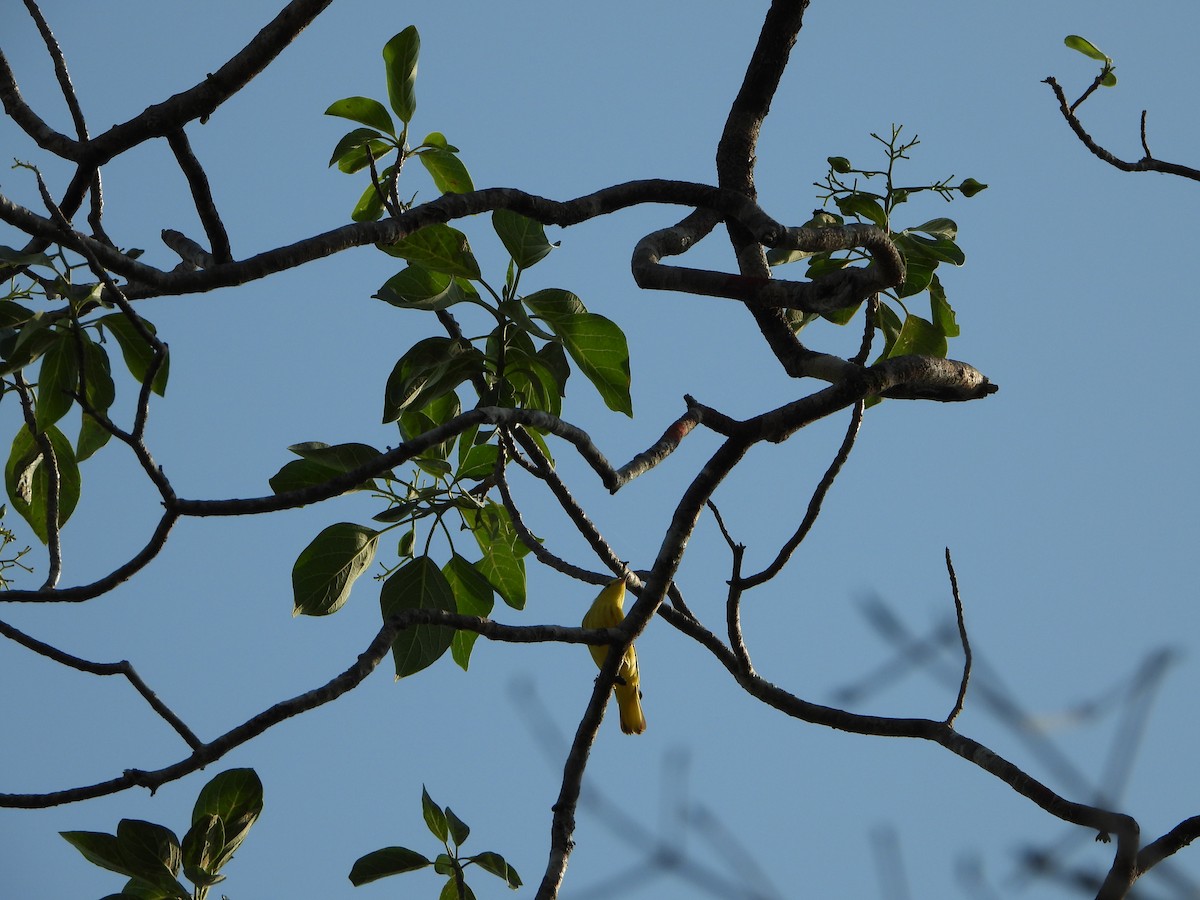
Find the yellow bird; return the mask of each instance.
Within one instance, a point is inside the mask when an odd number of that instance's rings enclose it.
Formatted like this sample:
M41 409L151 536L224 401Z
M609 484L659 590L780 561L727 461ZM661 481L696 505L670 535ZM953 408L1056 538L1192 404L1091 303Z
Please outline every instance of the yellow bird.
M622 731L627 734L641 734L647 729L640 701L639 679L637 659L634 647L630 644L623 656L614 688ZM620 578L613 581L602 590L584 617L582 623L583 627L596 629L618 627L624 618L623 607L626 587L624 578ZM610 650L607 645L589 645L589 650L598 667L602 667Z

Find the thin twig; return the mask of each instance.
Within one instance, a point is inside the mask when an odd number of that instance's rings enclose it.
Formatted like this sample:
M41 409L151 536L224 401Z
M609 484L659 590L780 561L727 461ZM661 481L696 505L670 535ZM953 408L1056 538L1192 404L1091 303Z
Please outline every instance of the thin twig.
M944 722L949 726L953 726L954 721L963 709L972 666L972 655L965 623L963 605L961 600L957 578L952 562L950 551L948 546L945 551L945 560L950 580L955 607L959 634L964 654L963 672L958 693L954 707Z
M797 548L806 538L818 518L825 498L849 456L857 437L862 422L865 403L859 400L854 406L850 421L838 451L811 496L804 517L796 531L780 550L775 560L764 570L741 581L742 589L752 588L773 578L781 571Z
M70 668L99 676L120 675L126 678L157 714L173 728L194 751L204 744L191 730L146 684L127 660L111 663L102 663L86 660L68 653L26 634L0 620L0 634L38 654Z

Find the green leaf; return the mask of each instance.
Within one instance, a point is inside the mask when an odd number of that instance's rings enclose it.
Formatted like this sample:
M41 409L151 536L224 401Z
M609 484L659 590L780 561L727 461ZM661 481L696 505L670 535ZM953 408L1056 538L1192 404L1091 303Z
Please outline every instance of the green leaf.
M449 839L449 828L444 811L432 799L423 785L422 792L422 812L427 826L432 834L444 843Z
M186 899L191 895L176 879L182 865L182 855L178 840L174 833L163 826L142 820L122 819L117 826L117 842L121 856L133 877L170 892L179 891L174 896Z
M44 545L48 540L47 517L47 505L49 497L49 480L41 449L26 426L22 426L15 436L5 471L6 489L13 507L25 520ZM70 443L56 427L50 426L46 432L57 460L59 477L59 498L58 523L60 528L69 519L79 500L81 484L77 461Z
M509 888L516 890L522 885L522 881L514 868L499 854L492 852L484 852L477 855L468 857L468 861L473 863L484 870L505 880Z
M414 558L396 571L384 582L380 596L383 619L408 609L438 609L453 613L456 609L453 593L445 577L435 563L427 555ZM407 677L429 666L444 654L451 644L455 629L439 625L418 625L405 628L397 635L392 648L397 678Z
M850 161L844 157L837 156L827 158L827 163L832 171L839 174L846 174L852 171L852 167Z
M526 579L523 558L529 551L519 539L506 509L493 501L488 501L482 508L462 510L463 520L471 530L483 554L482 558L473 565L486 579L507 604L514 609L523 609L526 601Z
M518 213L505 209L496 209L492 215L493 227L518 268L525 269L530 268L551 252L556 245L548 241L542 224Z
M402 438L406 441L410 441L445 423L458 416L462 412L458 395L452 392L438 397L425 407L419 410L410 408L404 411L398 420L398 424ZM444 464L438 467L438 475L448 474L453 469L444 462L451 451L456 438L453 437L426 450L417 461L435 459Z
M608 407L632 417L632 403L630 393L631 378L628 348L625 336L617 325L605 317L587 312L579 298L570 292L558 289L546 289L525 297L523 302L533 313L547 323L585 376L595 386Z
M431 310L443 309L461 302L480 303L479 294L470 281L462 277L453 277L426 269L422 266L410 265L391 279L373 296L400 308Z
M38 379L36 414L37 428L39 432L59 421L70 409L75 401L72 394L78 392L79 381L78 351L74 335L68 331L56 331L57 339L48 348L42 358Z
M929 289L931 300L931 311L933 324L948 338L959 337L960 329L956 321L956 315L947 298L939 279L934 274Z
M481 272L465 234L445 224L438 223L426 226L390 245L381 245L381 249L390 254L434 271L475 280L481 278Z
M210 814L195 819L181 842L184 875L193 883L202 886L209 886L220 882L225 877L217 874L219 867L218 863L226 844L225 830L222 820L219 816Z
M435 337L419 341L398 361L386 384L382 422L395 421L407 408L422 409L440 397L454 390L463 382L484 372L484 358L478 349L447 338Z
M922 224L905 230L909 232L920 232L935 238L940 238L952 241L957 237L957 225L955 221L944 217L937 217Z
M30 320L18 329L4 329L3 337L0 337L0 352L4 360L0 367L0 376L8 375L20 370L37 359L58 340L57 333L50 326L48 317L39 312L33 315Z
M946 337L941 330L923 318L910 314L906 318L899 334L887 354L887 358L916 354L945 358L948 350Z
M1117 83L1117 78L1111 68L1107 70L1103 72L1100 83L1104 87L1114 87Z
M945 238L931 238L906 230L892 237L907 260L919 256L941 262L947 262L960 267L965 261L965 255L953 240Z
M379 183L384 193L377 189L374 183L367 186L350 214L353 222L366 222L379 220L385 211L384 195L390 190L390 179L394 177L394 167L390 167L380 174Z
M314 441L292 445L287 449L305 460L312 461L338 474L343 474L377 462L382 453L374 447L363 443L351 442L331 446L323 443ZM380 472L380 477L395 478L391 471Z
M1068 47L1077 51L1092 59L1103 62L1111 62L1111 58L1098 49L1093 43L1078 35L1068 35L1064 40L1064 44Z
M141 335L132 321L123 314L115 313L103 317L97 320L116 340L121 349L127 367L131 374L139 383L144 382L155 356L154 349ZM159 396L164 396L169 374L169 354L163 360L156 373L151 388ZM141 318L141 324L152 334L157 334L154 326L147 320Z
M394 136L395 132L393 122L385 107L377 101L366 97L355 96L336 101L327 108L324 114L349 119L376 130Z
M84 331L79 334L83 340L84 356L84 379L88 403L92 410L105 415L115 400L115 386L112 378L109 357L103 346L95 342ZM82 462L108 443L112 435L91 416L84 413L76 446L76 462Z
M430 866L432 862L416 851L401 847L387 847L369 853L359 858L353 865L349 879L355 887L393 875L417 870Z
M28 253L16 250L6 245L0 245L0 267L38 266L53 269L53 261L42 252Z
M491 613L494 603L494 592L489 582L468 560L455 553L442 569L454 596L457 610L461 614L485 618ZM452 658L464 671L468 670L470 655L479 633L465 630L456 630L451 647ZM495 446L487 445L495 451Z
M354 582L371 565L377 546L378 532L364 526L343 522L326 527L300 554L293 568L294 615L327 615L336 612L347 600Z
M438 900L476 900L476 897L471 887L454 875L451 875L444 884L439 894Z
M105 869L127 876L132 875L121 854L116 836L105 833L82 831L66 831L59 834L73 846L91 863Z
M415 90L415 79L417 74L420 39L415 26L409 26L389 40L383 48L388 93L390 106L400 120L406 124L410 122L415 112L416 105Z
M813 256L814 252L792 249L784 249L770 248L765 255L769 266L775 267L802 260Z
M207 783L201 791L193 808L192 823L202 823L210 817L216 817L221 821L224 842L208 868L212 872L218 871L225 866L245 839L249 830L261 814L264 804L262 783L254 770L249 768L235 768L218 774Z
M466 841L470 833L470 829L468 825L456 816L449 807L446 807L445 813L450 835L455 845L461 847Z
M473 182L465 166L456 154L439 148L428 148L416 154L422 164L432 177L436 187L442 194L455 193L466 193L474 190Z
M394 149L394 145L383 140L383 135L373 129L359 128L348 133L340 139L331 156L329 166L337 164L340 171L351 174L368 167L372 158L378 163L383 157ZM370 156L367 151L369 147Z
M853 193L845 196L836 198L835 202L842 214L848 216L856 216L866 219L877 226L884 229L888 227L887 215L877 199L869 194Z
M280 494L325 483L343 472L310 460L299 459L288 462L273 476L269 479L269 484L275 494ZM375 489L375 480L367 480L357 486L347 489L346 493Z

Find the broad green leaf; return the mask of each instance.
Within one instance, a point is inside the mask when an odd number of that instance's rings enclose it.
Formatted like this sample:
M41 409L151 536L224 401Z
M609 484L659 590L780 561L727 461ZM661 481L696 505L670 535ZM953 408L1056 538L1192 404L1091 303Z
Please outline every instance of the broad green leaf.
M412 347L397 363L388 379L385 390L383 422L395 421L407 408L422 409L440 397L452 391L463 382L484 371L484 358L478 349L447 338L434 337L422 340Z
M609 408L632 417L631 382L628 347L624 334L617 325L605 317L587 312L577 295L558 289L546 289L525 297L524 302L531 312L547 323L588 380L595 386Z
M350 174L367 168L372 158L378 163L385 155L393 150L394 146L383 140L383 136L373 129L359 128L348 133L340 139L331 156L329 166L337 164L340 171ZM368 147L372 153L369 158L367 151Z
M221 817L210 814L194 819L192 825L181 841L184 875L193 883L204 886L219 883L224 877L217 874L218 864L226 844L224 827Z
M1111 68L1104 72L1101 78L1100 85L1106 87L1114 87L1117 83L1117 78Z
M455 845L461 847L466 841L470 833L470 829L468 825L455 815L449 807L446 807L445 814L450 835Z
M491 613L494 603L494 592L489 582L468 560L455 553L442 569L454 596L458 613L486 618ZM451 647L452 658L464 671L468 669L470 655L479 633L459 629L454 636ZM492 450L497 449L492 445L487 445Z
M105 833L82 831L66 831L59 834L73 846L91 863L105 869L127 876L132 874L122 858L116 836Z
M518 213L505 209L496 209L492 215L493 227L517 267L524 269L530 268L551 252L555 245L548 241L542 224Z
M313 461L304 459L297 459L287 463L273 476L268 480L273 492L278 494L326 483L332 478L344 473ZM367 480L357 486L347 489L346 493L372 489L376 486L374 480Z
M802 260L813 256L814 252L792 249L784 249L770 248L765 255L769 266L774 267Z
M941 238L953 241L957 235L957 225L955 221L944 217L938 217L906 230L912 232L920 232L936 238Z
M432 799L424 785L422 789L422 810L424 819L431 833L441 841L446 842L449 836L449 829L444 811Z
M1110 58L1089 41L1078 35L1068 35L1064 40L1064 44L1068 47L1077 51L1095 60L1103 62L1111 62Z
M948 301L944 290L938 278L934 274L929 289L931 300L931 307L932 323L948 338L958 337L960 332L955 313Z
M226 865L243 842L250 828L261 814L263 807L263 789L261 781L254 770L249 768L238 768L219 773L203 787L193 808L192 823L201 822L213 815L221 821L224 842L208 868L214 873Z
M74 335L69 331L56 331L57 340L48 347L42 359L38 376L36 420L38 430L43 431L60 420L70 409L75 401L72 395L79 390L78 348Z
M6 488L14 509L22 516L44 545L48 541L47 506L50 492L49 479L41 450L26 426L22 426L15 436L5 471ZM79 500L81 484L77 461L71 444L56 427L50 426L46 432L58 463L59 481L59 498L58 523L60 527L68 520Z
M364 191L351 213L351 219L355 222L366 222L375 221L381 218L385 210L384 198L372 182ZM380 184L386 193L388 189L387 178L381 175Z
M470 886L463 881L455 874L451 874L447 879L439 893L438 900L476 900L476 896Z
M347 600L354 582L371 565L377 546L378 532L364 526L344 522L328 526L301 552L293 568L294 615L327 615L336 612Z
M907 260L917 256L924 256L939 262L947 262L960 267L965 261L965 254L951 238L929 238L907 230L894 236L894 240Z
M395 135L393 122L385 107L377 101L366 97L356 96L336 101L325 110L325 115L346 118L390 135Z
M897 295L901 298L912 296L921 292L928 288L938 261L922 253L905 253L906 273L905 281L897 290ZM899 245L901 235L895 235L896 240Z
M917 354L945 358L948 349L946 338L940 329L923 318L910 314L906 318L899 334L887 354L887 358Z
M448 392L421 409L407 409L400 416L398 424L402 438L406 441L410 441L445 423L458 416L462 412L458 395ZM422 456L445 460L451 451L456 436L428 449Z
M415 92L415 80L417 73L420 41L417 29L413 26L409 26L389 40L383 48L383 57L385 62L386 78L390 106L400 120L406 124L410 122L415 112L416 105Z
M50 327L49 319L40 312L35 314L20 327L7 328L0 332L0 353L3 357L3 363L0 363L0 376L6 376L22 369L37 359L58 340L58 333Z
M445 273L433 271L421 265L411 263L385 283L375 297L399 308L430 310L444 309L465 299L460 292L455 289L456 283L453 277Z
M417 154L419 160L432 177L436 187L442 193L467 193L474 190L473 182L465 166L456 154L439 148L429 148Z
M459 148L450 144L442 133L438 132L432 132L425 137L421 146L431 147L446 151L453 153L459 153Z
M506 881L508 887L515 890L521 886L522 882L516 870L499 854L492 852L483 852L467 859L484 870L501 878Z
M122 859L133 877L169 891L179 890L177 896L187 899L190 895L176 879L182 864L182 855L178 840L174 833L163 826L142 820L122 819L117 826L117 842Z
M384 582L380 596L382 615L385 620L396 613L410 609L438 609L453 613L456 609L453 593L445 577L435 563L428 556L419 556L402 566ZM418 625L408 627L398 633L392 647L397 678L407 677L429 666L444 654L451 644L455 629L438 625Z
M824 253L813 256L806 270L806 276L813 281L833 272L838 271L844 268L852 261L845 257L833 257Z
M53 262L43 252L29 253L16 250L6 245L0 245L0 268L27 266L39 266L53 269Z
M456 479L463 480L481 480L488 477L494 473L496 461L498 456L498 449L494 444L474 445L469 443L463 444L460 439L458 468L455 474Z
M316 441L292 445L287 449L304 459L317 463L335 472L343 474L376 462L382 453L374 447L363 443L351 442L332 446ZM394 478L394 473L385 470L379 476Z
M462 510L463 519L471 530L482 552L482 558L473 565L486 579L507 604L515 609L523 609L526 601L526 579L523 558L529 551L519 539L506 509L492 500L481 508Z
M83 342L84 356L84 380L89 407L99 413L106 414L115 399L115 391L108 354L103 346L91 340L86 331L81 331L80 336ZM112 434L86 413L82 418L80 431L76 444L76 458L79 463L90 457L110 440Z
M481 272L465 234L445 224L439 223L424 227L391 245L379 245L387 253L434 271L475 280L481 278Z
M353 865L349 879L355 887L389 876L417 870L430 866L432 862L416 851L401 847L390 847L377 850L360 857Z
M17 327L24 324L34 317L34 313L16 302L8 300L0 300L0 329ZM3 256L0 252L0 262L4 261ZM0 247L0 251L6 248ZM30 254L39 256L42 254Z
M887 215L878 200L874 197L864 194L855 193L836 198L835 202L842 214L848 216L856 216L866 219L880 228L886 229L888 225Z
M155 356L153 347L143 338L133 323L121 313L115 313L101 318L96 322L103 326L116 340L121 349L127 367L131 374L139 383L144 382ZM169 375L169 353L163 360L155 375L151 386L154 393L163 396ZM143 318L140 323L152 334L156 334L156 330L150 322Z

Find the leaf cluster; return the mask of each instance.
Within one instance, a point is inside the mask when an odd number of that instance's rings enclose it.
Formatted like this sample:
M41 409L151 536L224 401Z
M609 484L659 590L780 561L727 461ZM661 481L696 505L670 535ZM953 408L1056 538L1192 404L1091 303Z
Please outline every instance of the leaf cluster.
M432 867L437 874L446 877L438 900L474 900L475 895L466 881L466 867L473 865L504 880L508 887L515 890L523 884L516 870L499 854L487 851L467 856L460 852L470 833L470 828L448 807L439 807L422 787L422 813L429 831L442 843L444 850L431 860L415 850L397 846L382 848L365 855L355 862L349 875L352 884L359 886L390 876Z
M492 230L510 258L501 287L486 281L466 234L447 224L431 224L378 249L406 264L382 285L374 297L399 309L436 313L450 334L417 340L396 362L384 388L382 422L397 424L401 441L413 441L458 417L465 410L460 390L474 393L476 406L531 409L559 416L572 366L582 373L610 409L632 416L630 363L626 338L615 322L589 311L577 294L556 287L523 294L521 277L555 248L539 222L500 208L491 215ZM293 569L294 614L329 615L345 605L355 581L374 564L382 534L398 528L397 562L385 568L379 601L384 619L409 609L434 609L481 617L490 615L496 594L511 608L523 609L526 597L525 546L507 508L490 496L504 457L517 452L518 436L543 462L553 459L542 434L529 427L516 436L473 427L414 456L412 473L387 472L360 485L387 504L373 519L380 527L344 522L328 526L301 552ZM347 172L373 165L380 152L396 152L398 162L367 190L380 205L369 210L371 216L381 215L406 156L418 155L442 192L472 189L468 171L439 133L409 152L404 141L415 106L414 84L419 36L411 26L392 38L384 48L389 104L404 125L398 136L384 104L358 97L336 102L327 113L356 119L373 132L353 131L340 141L332 160ZM382 452L368 445L309 442L288 448L298 456L269 481L276 493L317 485L365 465ZM477 634L423 624L403 630L392 646L397 677L409 676L433 663L448 650L465 670ZM465 335L450 311L452 307L475 312L484 325L476 335ZM454 535L465 529L472 534L480 556L470 560L455 546ZM444 564L435 561L431 543L439 534L450 551Z
M816 184L827 207L831 202L838 212L818 209L806 226L816 228L841 226L849 219L870 223L887 233L905 261L906 278L899 287L883 293L874 316L874 326L885 339L878 360L913 354L946 358L949 339L960 335L955 313L936 270L943 263L961 267L967 258L957 243L958 226L954 220L940 216L906 228L897 228L894 223L895 210L918 193L933 192L948 202L957 196L972 197L988 187L970 177L954 185L954 176L926 184L900 185L895 178L898 162L909 159L908 152L920 143L919 138L901 139L902 126L893 126L889 139L872 133L871 137L883 147L887 163L880 169L858 169L844 156L828 157L829 169L823 181ZM868 258L859 250L835 252L769 251L768 260L773 266L807 259L807 276L817 278ZM798 330L820 318L842 325L852 320L859 307L851 307L828 315L797 314L792 325ZM926 292L929 296L929 317L912 313L906 300Z
M127 876L129 880L120 892L105 896L104 900L205 900L211 887L226 879L220 872L233 857L263 809L262 783L253 769L231 769L216 775L201 791L194 806L190 827L181 841L170 829L150 822L126 819L120 821L115 834L83 831L61 832L62 836L90 862L102 868ZM190 890L179 881L180 874L194 886Z
M105 446L116 432L107 416L117 397L109 350L109 337L117 346L128 372L142 388L142 393L165 394L170 368L166 346L157 340L155 326L129 308L119 309L106 299L102 283L73 283L73 274L80 264L69 261L66 254L24 253L0 246L0 275L9 277L7 291L0 301L0 398L13 394L22 405L24 424L13 438L5 468L5 486L10 503L43 544L69 519L77 505L81 490L80 464ZM60 430L63 419L77 406L81 412L77 436L73 442ZM67 306L53 310L36 308L64 300ZM54 457L48 460L47 444Z

